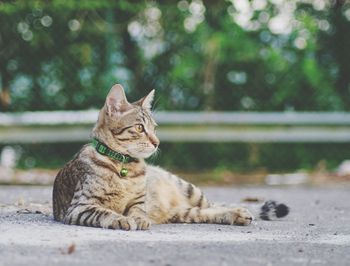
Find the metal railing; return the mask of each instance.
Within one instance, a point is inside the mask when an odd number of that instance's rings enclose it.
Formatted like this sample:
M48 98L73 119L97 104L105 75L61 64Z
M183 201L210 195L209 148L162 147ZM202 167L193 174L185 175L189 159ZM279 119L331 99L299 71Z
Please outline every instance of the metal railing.
M160 126L158 132L161 141L170 142L248 142L257 143L280 142L350 142L350 113L328 112L283 112L277 113L267 112L263 113L253 112L155 112L155 119ZM66 142L84 142L88 140L92 127L98 117L98 110L87 110L83 111L59 111L12 113L0 113L0 143L43 143Z

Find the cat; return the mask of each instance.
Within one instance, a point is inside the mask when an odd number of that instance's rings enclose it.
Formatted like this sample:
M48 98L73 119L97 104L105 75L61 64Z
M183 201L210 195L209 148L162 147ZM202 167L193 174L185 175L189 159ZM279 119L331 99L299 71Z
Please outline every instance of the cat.
M151 224L176 223L211 223L233 225L249 225L253 219L253 215L244 207L228 207L211 204L198 187L158 167L146 164L144 159L150 156L158 150L159 140L156 135L156 124L151 113L151 106L154 96L154 90L140 100L133 103L128 102L123 87L119 84L115 84L111 89L106 99L105 104L99 113L98 119L92 131L93 142L83 146L79 153L59 171L54 181L53 194L53 212L55 221L61 221L66 224L128 230L145 230L150 228ZM273 216L280 218L288 214L288 206L270 201L261 206L259 217L268 221Z

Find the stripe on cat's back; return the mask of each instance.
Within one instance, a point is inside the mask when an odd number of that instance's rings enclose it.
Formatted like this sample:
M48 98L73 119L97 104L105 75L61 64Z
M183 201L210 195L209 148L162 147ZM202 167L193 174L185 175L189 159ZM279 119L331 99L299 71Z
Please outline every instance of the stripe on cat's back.
M204 196L202 191L201 190L201 195L197 204L198 207L201 208L203 203L203 200Z
M187 194L187 195L189 199L193 196L194 190L194 188L192 184L190 183L188 183Z

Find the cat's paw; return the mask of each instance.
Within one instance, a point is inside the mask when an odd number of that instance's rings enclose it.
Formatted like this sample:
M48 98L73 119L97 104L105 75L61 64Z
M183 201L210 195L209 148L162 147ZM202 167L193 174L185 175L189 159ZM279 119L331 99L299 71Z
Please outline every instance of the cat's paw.
M133 218L129 217L118 216L116 217L110 217L110 219L109 219L102 224L102 227L110 229L132 230L136 230L137 229L137 225L135 220Z
M137 230L146 230L150 228L151 224L151 220L149 218L145 217L133 217L135 221L137 226Z
M251 223L253 219L253 215L245 208L238 207L231 210L232 217L232 223L230 224L239 225L248 225Z

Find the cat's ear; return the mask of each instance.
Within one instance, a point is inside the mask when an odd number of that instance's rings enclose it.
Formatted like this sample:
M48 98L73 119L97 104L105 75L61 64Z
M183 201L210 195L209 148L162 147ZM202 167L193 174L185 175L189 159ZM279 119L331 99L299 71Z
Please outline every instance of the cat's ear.
M110 90L110 91L107 96L105 105L107 110L108 115L110 116L114 113L118 113L116 114L122 113L130 109L131 107L130 103L127 100L123 87L119 84L115 84Z
M149 94L141 99L134 104L136 104L140 105L142 108L151 110L152 104L154 98L155 90L153 89Z

